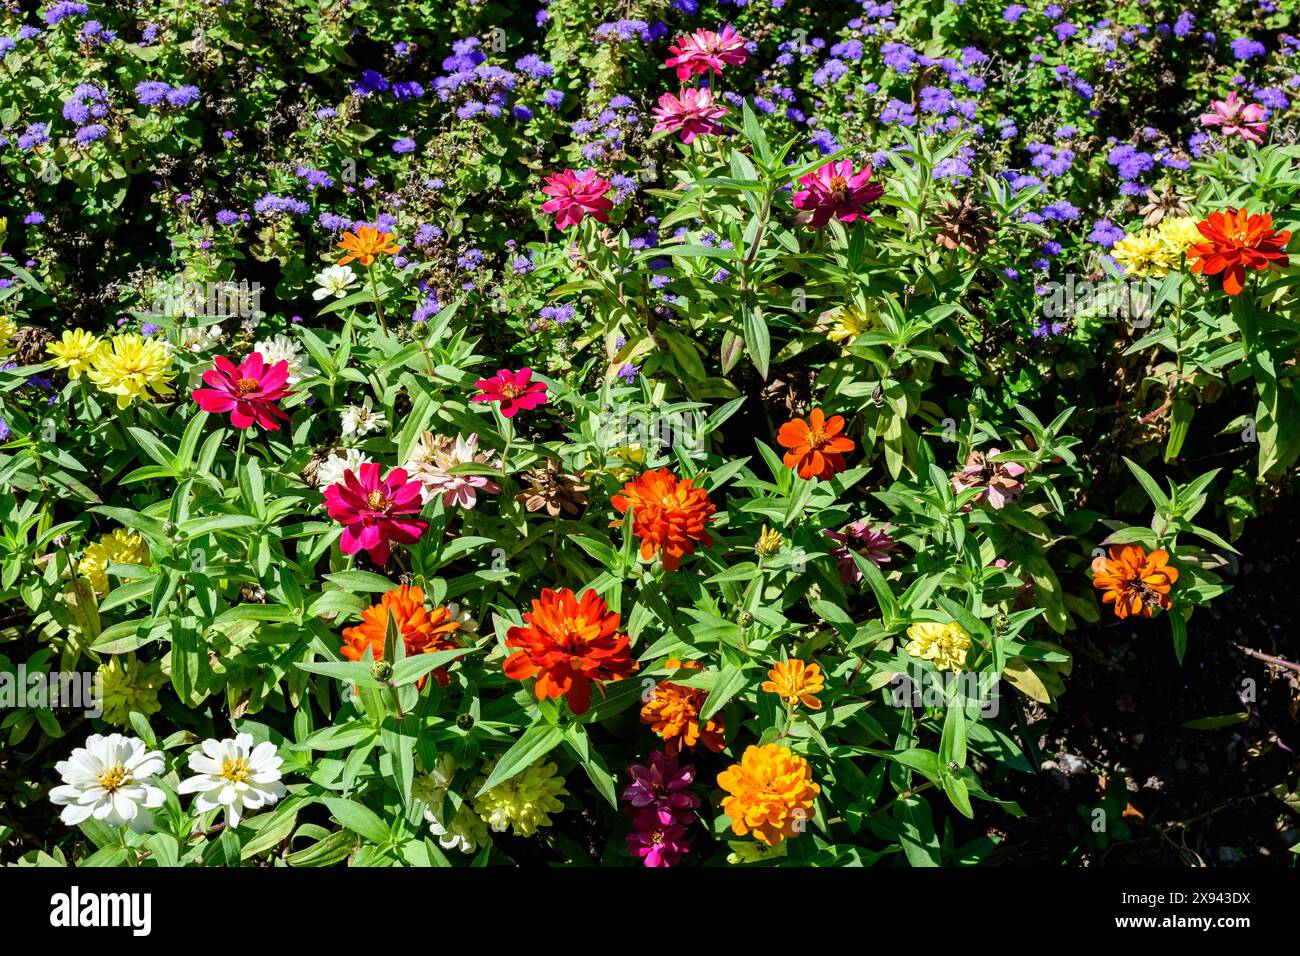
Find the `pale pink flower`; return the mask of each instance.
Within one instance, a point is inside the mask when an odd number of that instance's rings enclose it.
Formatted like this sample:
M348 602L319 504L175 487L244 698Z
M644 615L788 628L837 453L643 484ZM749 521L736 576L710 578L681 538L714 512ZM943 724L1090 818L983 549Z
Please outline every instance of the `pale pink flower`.
M448 473L456 466L470 464L492 466L493 451L478 451L478 434L471 434L468 439L458 436L454 438L424 432L410 459L404 465L409 477L421 483L423 504L441 495L444 507L458 506L467 510L475 508L478 491L496 495L500 487L484 475Z
M1235 91L1231 91L1225 100L1211 100L1211 110L1200 117L1201 125L1208 127L1218 127L1223 136L1238 136L1256 145L1262 144L1267 128L1264 107L1256 103L1247 104L1244 100L1238 97Z

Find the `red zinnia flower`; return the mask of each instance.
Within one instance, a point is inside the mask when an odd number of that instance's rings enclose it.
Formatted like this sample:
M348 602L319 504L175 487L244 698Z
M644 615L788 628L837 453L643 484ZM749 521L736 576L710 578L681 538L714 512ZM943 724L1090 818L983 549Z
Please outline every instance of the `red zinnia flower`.
M807 421L797 417L782 425L777 434L778 443L789 450L783 457L784 464L795 470L801 478L829 479L847 467L844 454L854 449L856 443L842 434L845 424L844 417L837 415L827 419L821 409L815 408L810 413Z
M641 541L640 555L647 560L662 550L664 569L670 571L678 568L683 557L694 552L698 541L708 548L713 543L705 524L713 518L717 507L709 500L706 489L695 487L690 479L679 479L665 467L655 471L647 471L636 479L626 483L621 493L611 498L611 505L622 514L631 506L634 510L633 532ZM615 521L611 526L619 526L623 522Z
M593 589L587 589L579 599L570 589L543 589L541 597L532 602L532 613L524 613L525 626L508 628L506 646L517 650L504 661L503 667L506 677L520 681L536 676L534 688L537 700L564 697L574 715L588 711L592 683L603 689L603 682L621 680L634 672L638 666L631 656L629 638L618 632L620 618Z
M1272 229L1272 217L1268 214L1253 215L1244 209L1229 208L1224 212L1212 212L1205 221L1198 223L1197 228L1207 241L1190 247L1187 252L1192 272L1210 275L1223 274L1223 291L1230 296L1238 295L1243 289L1246 268L1264 270L1273 265L1285 267L1290 263L1285 248L1291 236L1289 229L1278 232Z
M232 425L239 429L248 429L255 422L269 431L280 430L277 420L288 421L290 417L274 403L293 393L285 389L289 371L288 362L283 360L267 367L261 354L254 351L237 367L230 359L219 356L214 359L214 368L205 371L200 377L210 388L197 388L192 393L193 400L205 411L219 414L230 412Z
M408 482L406 471L397 467L381 478L380 464L369 462L360 466L359 473L346 469L342 482L329 486L324 493L329 516L345 525L340 544L343 553L352 554L364 549L374 563L381 565L387 561L390 542L408 544L416 542L427 528L427 522L406 516L418 514L422 507L421 484L415 481Z
M547 388L544 382L532 381L532 370L526 367L516 372L501 368L493 378L476 380L475 385L481 392L471 398L471 402L500 402L500 411L504 418L512 418L521 410L528 411L547 402Z
M682 92L680 98L671 93L663 93L659 99L659 104L653 111L656 121L652 132L678 131L682 142L690 145L698 135L713 135L723 133L725 129L716 120L728 113L727 108L715 105L712 93L709 89L688 88Z
M607 222L609 212L613 207L613 201L604 195L612 188L612 184L592 170L576 173L570 169L548 177L541 192L552 197L541 206L542 211L558 213L555 221L557 228L563 229L579 223L586 215L590 215L600 222Z
M818 229L823 226L833 217L845 223L860 219L870 222L871 218L864 213L865 207L883 194L883 186L871 181L873 169L870 163L854 173L852 161L846 160L828 163L800 179L801 190L795 192L793 199L795 207L800 210L795 220Z
M741 65L748 59L744 39L731 26L725 26L721 31L699 30L679 38L669 49L673 55L665 61L665 67L675 67L679 81L686 81L696 74L714 73L721 74L724 65Z

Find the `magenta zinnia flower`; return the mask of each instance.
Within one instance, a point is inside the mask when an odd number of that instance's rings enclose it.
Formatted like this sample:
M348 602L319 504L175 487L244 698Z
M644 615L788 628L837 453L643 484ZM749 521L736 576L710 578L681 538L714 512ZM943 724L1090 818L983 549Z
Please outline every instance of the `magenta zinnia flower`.
M388 560L390 542L410 544L418 540L428 526L427 522L407 516L419 514L421 507L421 486L419 482L407 482L407 472L397 467L381 478L381 465L371 462L362 464L358 472L346 470L340 483L329 486L324 493L329 516L345 525L339 545L345 555L365 549L375 564L382 565Z
M1238 136L1256 145L1261 144L1267 129L1264 107L1256 103L1247 104L1244 100L1238 97L1235 91L1231 91L1225 100L1211 101L1211 111L1202 115L1200 119L1202 125L1208 127L1218 127L1224 136Z
M516 372L501 368L493 378L476 380L475 385L481 392L471 398L472 402L499 402L502 417L512 418L521 410L528 411L547 402L547 389L545 383L532 381L532 370L526 367Z
M721 31L699 30L679 38L669 49L673 55L665 61L665 67L675 67L679 81L686 81L696 74L713 73L720 75L725 65L742 65L746 60L745 40L731 26L725 26Z
M680 863L685 854L689 852L689 844L684 840L685 826L676 822L665 823L651 810L647 809L638 814L633 820L633 829L626 838L629 851L636 858L641 859L646 867L671 867Z
M842 583L847 586L861 581L863 574L851 555L856 552L878 567L891 563L890 553L899 546L888 532L891 526L887 523L876 529L868 522L856 521L849 524L842 533L824 529L822 534L838 543L830 549L835 558Z
M604 195L612 188L612 184L592 170L576 173L572 170L566 170L548 178L541 192L552 197L541 206L542 211L557 213L555 221L557 228L564 229L581 222L585 215L590 215L600 222L607 222L609 212L613 207L613 202Z
M288 362L283 360L267 367L260 352L252 352L238 367L227 357L216 356L213 368L202 373L202 381L211 387L194 389L192 399L205 411L218 414L230 413L232 426L239 429L247 429L256 423L269 431L279 430L278 421L288 421L290 417L274 403L293 393L285 389L289 373Z
M864 213L865 207L883 194L883 186L871 181L873 166L869 163L854 173L852 162L847 159L828 163L800 179L801 189L794 194L794 206L800 210L795 220L818 229L823 226L833 217L845 223L860 219L870 222L871 218Z
M701 805L700 797L688 789L694 779L694 765L679 766L676 758L669 757L657 750L650 754L645 765L633 764L627 768L632 781L623 791L622 798L638 810L653 812L665 827L678 820L688 820L692 811Z
M688 88L683 91L680 98L670 93L661 94L658 106L653 111L656 121L652 132L679 131L682 142L690 145L698 135L713 135L723 133L724 129L716 120L728 113L727 108L715 105L711 90Z

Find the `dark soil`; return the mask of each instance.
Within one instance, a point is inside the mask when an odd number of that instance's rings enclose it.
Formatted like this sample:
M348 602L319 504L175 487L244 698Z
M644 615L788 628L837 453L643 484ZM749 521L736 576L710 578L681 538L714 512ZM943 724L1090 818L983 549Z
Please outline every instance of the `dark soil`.
M1075 656L1075 668L1055 714L1039 708L1027 716L1043 773L1019 774L994 788L998 796L1015 798L1028 816L999 820L995 829L1004 839L989 862L1013 865L1131 866L1136 865L1297 866L1300 856L1288 851L1300 841L1300 816L1271 791L1281 786L1281 795L1300 789L1300 671L1268 664L1247 650L1300 664L1300 640L1296 546L1300 536L1300 503L1293 498L1281 501L1276 512L1251 522L1239 543L1240 561L1224 575L1234 589L1196 612L1189 624L1189 646L1182 666L1176 662L1167 622L1158 619L1134 624L1110 620L1071 635L1065 641ZM1221 716L1227 725L1195 730L1186 723ZM1107 785L1126 788L1104 801ZM1093 812L1110 802L1109 816Z

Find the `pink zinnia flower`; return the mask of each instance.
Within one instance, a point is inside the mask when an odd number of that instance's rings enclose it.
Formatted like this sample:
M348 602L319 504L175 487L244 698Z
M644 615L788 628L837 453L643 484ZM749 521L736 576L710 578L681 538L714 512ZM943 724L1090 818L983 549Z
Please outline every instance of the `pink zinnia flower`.
M683 91L680 98L670 93L661 94L658 106L653 111L656 121L652 132L679 131L682 142L690 145L698 135L713 135L723 133L724 129L716 120L728 113L727 108L715 105L711 90L688 88Z
M581 222L585 215L590 215L600 222L607 222L609 212L613 207L613 202L604 195L612 188L612 184L592 170L576 173L570 169L548 177L541 192L552 197L541 206L542 211L557 213L555 221L557 228L564 229Z
M1256 103L1247 104L1244 100L1238 97L1235 91L1231 91L1225 100L1210 101L1211 111L1202 115L1200 119L1202 125L1208 127L1220 127L1220 132L1226 136L1238 136L1254 144L1262 144L1267 129L1264 107Z
M838 543L830 549L835 558L842 584L849 585L862 581L863 575L852 555L856 551L877 567L891 563L890 553L898 547L898 543L888 533L891 527L887 522L877 529L865 521L856 521L849 524L842 533L824 529L822 534Z
M656 750L650 754L645 765L633 764L627 768L632 781L623 791L622 798L638 810L647 810L654 813L662 825L667 826L681 819L688 820L692 811L701 805L700 797L688 789L694 780L694 765L679 766L676 758L666 756L663 752Z
M468 439L461 437L438 436L425 432L404 467L411 478L421 483L424 504L441 496L445 508L456 506L466 509L473 509L477 503L477 491L494 494L499 493L500 487L484 475L451 473L452 468L467 464L492 465L493 452L477 450L478 436L472 433Z
M406 470L397 467L381 478L381 465L372 462L360 465L359 473L346 469L342 482L329 486L324 493L329 516L345 525L340 544L343 554L352 554L364 549L375 564L382 565L388 560L390 542L410 544L418 540L428 526L427 522L406 516L418 514L421 509L421 486L419 482L408 482Z
M799 180L803 189L794 193L794 206L800 210L795 220L818 229L823 226L833 217L845 223L860 219L870 222L871 218L864 213L865 207L883 194L883 186L870 181L873 169L870 162L855 174L851 160L827 163Z
M688 843L684 840L685 826L676 822L664 824L654 810L646 809L634 818L632 832L627 835L626 840L630 853L648 867L670 867L679 864L690 848Z
M713 73L720 75L725 65L742 65L746 60L745 40L731 26L724 26L720 33L704 29L681 37L669 48L673 55L665 61L665 67L675 67L679 81L686 81L696 74Z
M274 403L293 393L285 389L289 373L288 362L283 360L267 367L261 354L253 351L238 367L227 357L216 356L213 368L202 373L202 381L211 387L194 389L192 399L205 411L218 414L230 412L232 425L239 429L248 429L255 422L269 431L279 430L278 421L288 421L290 417Z
M547 403L547 389L545 383L532 381L532 370L526 367L516 372L501 368L493 378L476 380L475 385L481 392L471 398L472 402L499 402L502 417L513 418L520 410L527 411Z

